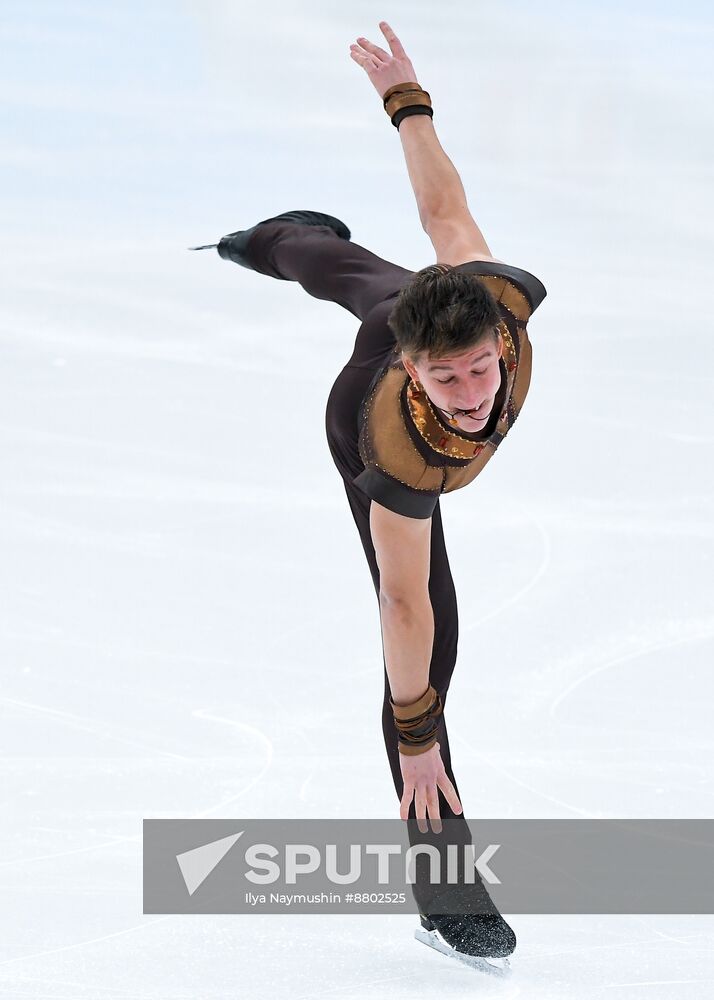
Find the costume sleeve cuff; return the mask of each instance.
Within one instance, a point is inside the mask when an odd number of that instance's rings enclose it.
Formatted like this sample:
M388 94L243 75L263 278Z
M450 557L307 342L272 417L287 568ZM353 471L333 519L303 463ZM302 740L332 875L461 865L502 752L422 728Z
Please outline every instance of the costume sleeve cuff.
M408 517L426 519L431 517L439 500L439 494L414 490L369 465L353 480L354 484L368 496L390 510Z

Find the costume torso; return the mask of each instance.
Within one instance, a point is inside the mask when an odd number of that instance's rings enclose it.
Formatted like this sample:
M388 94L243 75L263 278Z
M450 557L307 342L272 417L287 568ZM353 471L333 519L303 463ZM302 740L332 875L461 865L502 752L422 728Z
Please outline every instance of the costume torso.
M459 265L456 269L475 273L493 295L501 314L500 328L504 347L500 360L501 382L487 426L476 435L449 425L424 391L419 392L401 363L399 347L395 347L373 379L362 402L359 418L359 453L365 468L354 480L355 484L377 502L405 516L427 518L432 515L440 495L467 485L481 472L517 418L529 388L531 373L531 346L526 330L528 319L545 297L546 289L535 276L521 269L490 261L474 261Z

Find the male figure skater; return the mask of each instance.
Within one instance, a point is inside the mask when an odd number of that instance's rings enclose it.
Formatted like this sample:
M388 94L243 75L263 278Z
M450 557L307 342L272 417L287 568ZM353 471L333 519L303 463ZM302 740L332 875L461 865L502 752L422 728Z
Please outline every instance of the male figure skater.
M374 582L381 621L385 674L382 720L385 744L403 820L417 820L422 833L428 815L438 833L441 817L451 820L450 843L471 844L454 776L443 709L456 660L458 628L456 596L445 547L440 508L440 495L466 486L479 474L516 420L529 387L532 352L526 329L528 319L547 293L536 276L494 258L468 208L460 178L436 137L429 94L420 88L412 65L389 24L379 23L392 54L361 37L351 48L352 59L365 69L399 133L422 225L436 250L437 263L415 273L384 260L352 241L346 224L327 214L304 210L286 212L223 237L216 246L221 257L274 278L298 282L313 297L337 302L361 320L352 354L333 385L326 408L327 442L343 483ZM420 880L417 867L416 898L425 930L440 937L460 955L502 960L514 950L516 936L487 896L477 913L445 912L451 898Z

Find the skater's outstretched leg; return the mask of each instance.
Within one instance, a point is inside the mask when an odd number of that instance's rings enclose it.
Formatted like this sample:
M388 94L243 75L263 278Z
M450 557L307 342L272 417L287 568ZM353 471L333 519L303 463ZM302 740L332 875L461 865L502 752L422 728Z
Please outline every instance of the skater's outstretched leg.
M282 280L297 281L313 297L338 303L362 321L372 308L397 290L411 277L413 272L384 260L350 239L350 231L341 220L323 213L302 210L287 213L225 237L216 246L221 256L263 274Z

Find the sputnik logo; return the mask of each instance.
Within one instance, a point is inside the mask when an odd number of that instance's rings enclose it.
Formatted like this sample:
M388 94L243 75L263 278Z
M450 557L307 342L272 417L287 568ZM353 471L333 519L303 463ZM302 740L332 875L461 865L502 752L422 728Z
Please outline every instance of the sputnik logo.
M193 894L211 873L237 841L245 831L240 831L239 833L220 839L176 855L177 861L189 895Z

